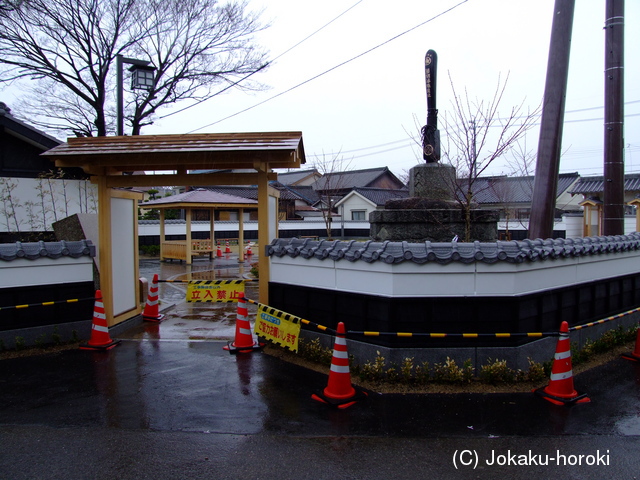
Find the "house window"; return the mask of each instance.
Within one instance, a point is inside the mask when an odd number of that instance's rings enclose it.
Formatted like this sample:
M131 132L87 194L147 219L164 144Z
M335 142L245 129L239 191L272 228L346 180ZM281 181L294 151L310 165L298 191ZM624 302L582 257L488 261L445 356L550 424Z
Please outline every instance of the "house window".
M360 221L364 221L365 219L366 210L352 210L351 213L351 219L354 220Z

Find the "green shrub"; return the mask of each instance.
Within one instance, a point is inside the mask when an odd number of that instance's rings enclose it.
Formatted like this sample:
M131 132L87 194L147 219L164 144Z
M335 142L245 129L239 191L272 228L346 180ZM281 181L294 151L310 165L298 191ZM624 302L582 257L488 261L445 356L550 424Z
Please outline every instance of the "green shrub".
M436 363L434 366L434 370L433 377L434 381L444 383L469 383L473 377L473 370L470 359L464 362L463 367L458 366L454 360L448 357L447 357L444 363Z
M259 278L259 265L256 261L256 263L251 264L250 272L254 277Z
M379 381L384 378L384 374L385 358L381 356L379 351L377 351L377 356L373 363L367 361L363 366L361 370L361 377L368 380L375 381Z
M309 360L325 365L330 365L333 357L333 350L322 346L318 337L310 341L301 339L299 345L299 351L300 355Z
M421 365L417 365L415 368L415 380L417 384L423 385L429 382L431 377L430 374L430 365L428 361L424 361Z
M410 383L415 380L414 377L414 359L408 357L404 359L400 368L400 374L403 382Z
M52 340L55 345L59 345L62 343L62 339L61 336L58 331L58 327L56 326L55 325L52 335Z
M514 383L516 372L507 366L506 360L493 360L489 358L487 363L480 368L479 377L480 381L491 384L506 383Z
M43 348L46 346L47 340L47 335L43 333L35 339L34 344L37 348Z

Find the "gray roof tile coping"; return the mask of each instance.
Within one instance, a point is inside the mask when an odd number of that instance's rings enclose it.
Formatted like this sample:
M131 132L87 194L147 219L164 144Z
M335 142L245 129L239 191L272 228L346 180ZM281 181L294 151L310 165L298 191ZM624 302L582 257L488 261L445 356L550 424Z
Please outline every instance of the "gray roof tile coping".
M277 257L296 257L338 260L345 259L352 262L361 260L370 263L377 261L393 264L409 261L419 264L430 262L445 264L452 262L470 263L479 262L491 264L501 261L512 263L532 262L550 259L585 256L608 253L636 250L640 250L640 233L632 233L628 235L557 239L527 239L520 241L475 242L471 243L453 242L436 242L410 243L406 242L342 241L317 240L295 238L287 239L274 239L266 249L267 255Z
M59 258L63 256L68 256L74 258L85 256L95 257L96 253L95 245L89 240L81 240L82 241L37 242L29 243L17 242L0 244L0 260L11 261L19 258L23 258L32 260L43 257L54 258Z

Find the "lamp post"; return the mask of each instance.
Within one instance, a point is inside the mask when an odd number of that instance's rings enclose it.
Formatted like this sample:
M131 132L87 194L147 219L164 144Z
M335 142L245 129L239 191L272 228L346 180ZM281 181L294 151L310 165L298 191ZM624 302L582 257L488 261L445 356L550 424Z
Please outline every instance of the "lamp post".
M140 60L124 57L118 54L116 57L117 77L117 135L122 137L124 124L123 89L123 64L131 64L129 70L132 74L132 78L131 89L140 89L151 90L154 83L154 72L157 68L148 61Z

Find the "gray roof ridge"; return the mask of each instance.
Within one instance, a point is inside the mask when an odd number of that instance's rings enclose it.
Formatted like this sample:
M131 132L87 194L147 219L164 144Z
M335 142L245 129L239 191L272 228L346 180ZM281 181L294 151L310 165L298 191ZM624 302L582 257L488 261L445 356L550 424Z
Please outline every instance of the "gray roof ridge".
M83 256L95 257L96 253L95 245L89 240L71 241L66 241L62 240L57 242L46 242L42 241L36 242L24 242L6 243L0 244L0 260L7 261L12 261L21 258L32 260L43 257L58 258L65 256L76 258Z
M521 241L469 242L432 242L428 241L416 243L391 241L378 242L370 240L364 242L335 240L285 239L274 239L266 250L268 256L283 256L337 260L344 259L353 262L360 260L370 263L377 261L392 264L408 261L419 264L430 262L445 264L452 262L470 263L479 262L491 264L499 262L519 263L540 261L571 257L584 256L635 250L640 250L640 232L626 235L586 237L563 239L526 239Z

